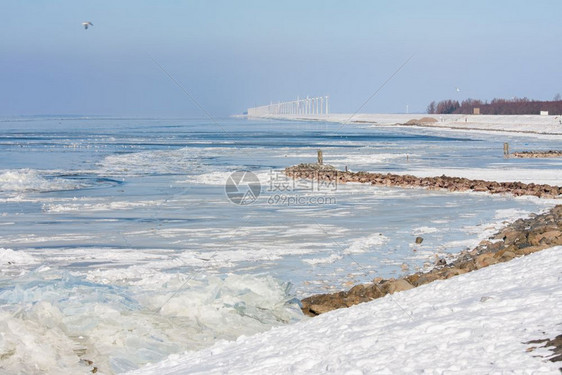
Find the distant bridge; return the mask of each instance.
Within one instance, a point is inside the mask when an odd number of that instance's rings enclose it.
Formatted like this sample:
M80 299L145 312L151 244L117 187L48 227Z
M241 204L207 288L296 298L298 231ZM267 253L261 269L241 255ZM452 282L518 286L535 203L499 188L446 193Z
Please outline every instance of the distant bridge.
M272 103L268 105L250 108L248 110L248 117L260 117L274 115L292 115L323 114L329 114L329 96L312 97L307 97L303 99L297 98L296 100L284 102Z

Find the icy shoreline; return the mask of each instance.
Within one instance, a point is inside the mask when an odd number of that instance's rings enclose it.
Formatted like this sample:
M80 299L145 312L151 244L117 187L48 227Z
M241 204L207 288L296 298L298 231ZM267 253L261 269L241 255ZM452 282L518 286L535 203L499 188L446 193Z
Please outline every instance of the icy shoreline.
M524 219L517 220L483 241L476 247L470 251L462 251L451 263L443 257L437 260L433 269L428 272L420 272L397 279L384 280L380 279L368 284L359 284L347 291L341 292L315 295L302 300L302 310L306 315L315 316L336 309L349 307L353 305L373 300L397 292L411 289L438 280L442 280L484 268L497 263L507 262L517 257L525 256L548 248L562 245L562 205L558 205L547 212Z
M320 121L340 123L344 125L351 124L360 124L372 126L397 126L431 128L435 129L493 133L504 132L513 135L518 134L528 136L532 135L553 137L562 139L562 116L522 115L443 115L437 114L433 115L421 114L366 114L362 113L352 114L343 114L335 113L324 115L319 114L315 115L269 115L260 118L266 118L284 120L311 121ZM408 124L409 121L415 121L424 117L431 117L435 122Z
M492 266L444 281L439 281L347 309L334 311L315 318L249 337L241 337L234 342L220 342L208 349L171 356L164 361L130 373L139 375L152 374L254 374L273 373L286 374L325 373L329 372L349 374L422 372L431 370L437 373L480 373L521 372L558 373L559 365L546 359L554 354L546 348L536 348L528 342L542 338L552 338L560 332L558 311L562 310L562 292L560 285L562 247L556 247L505 263Z
M129 373L140 375L152 374L263 373L384 373L433 371L458 373L531 371L545 373L557 373L558 364L547 361L555 356L551 350L535 343L552 341L559 333L557 313L562 307L562 291L559 284L562 249L560 230L552 227L560 224L561 205L547 212L508 225L491 240L460 256L452 264L436 267L433 272L398 280L378 280L377 288L386 291L385 296L369 302L370 298L350 298L351 308L327 311L320 316L249 337L243 336L233 342L221 341L209 348L171 356L166 360ZM368 294L362 285L354 288L357 295ZM313 301L303 301L309 310ZM419 282L416 289L411 285Z
M287 322L285 300L346 289L379 276L387 279L431 267L437 256L452 260L454 255L473 247L505 223L557 203L535 197L518 198L482 193L376 187L350 184L318 193L295 188L294 195L337 198L337 205L290 207L269 204L269 198L281 193L269 183L285 166L316 159L316 148L324 148L325 160L341 168L416 174L430 170L461 177L464 172L490 180L526 177L529 182L562 185L559 160L544 161L510 160L502 158L501 143L507 138L514 149L558 149L558 141L523 137L476 135L454 131L387 126L377 128L360 124L340 129L338 124L269 121L232 123L232 142L207 131L207 124L169 126L165 121L143 126L132 140L129 127L110 129L95 122L86 125L94 131L77 129L71 145L43 123L22 140L16 126L2 150L11 153L1 174L0 188L3 192L0 255L0 265L4 273L2 336L0 340L1 366L4 372L79 373L117 373L131 370L148 362L156 363L172 354L209 347L220 340L236 340ZM253 170L267 190L247 212L229 205L222 186L232 170L244 167ZM296 303L290 306L299 321L303 314ZM424 236L423 245L414 244L415 236ZM73 122L60 129L75 131ZM44 149L43 138L53 143ZM286 289L294 280L295 290ZM251 219L241 223L240 216Z
M302 310L306 315L315 316L335 309L347 307L382 297L388 294L413 288L440 279L445 279L505 261L553 246L562 245L562 205L558 205L547 212L524 219L520 219L509 225L468 252L462 252L454 262L447 264L446 259L439 259L434 269L425 273L421 272L397 279L379 280L369 284L359 284L347 291L313 295L302 300ZM531 195L541 198L557 198L560 194L558 186L515 183L502 183L445 176L422 178L409 175L399 175L362 172L339 171L331 165L315 164L300 164L285 169L285 174L295 179L325 181L329 183L366 183L376 186L421 187L429 189L443 189L453 191L467 191L509 194L516 196ZM420 245L424 238L418 237Z
M356 292L340 307L361 304L333 312L333 307L314 311L316 301L303 299L303 311L309 315L326 314L313 318L319 322L304 321L250 337L241 337L234 342L219 342L209 349L172 356L165 361L137 370L132 374L229 373L302 373L319 372L358 373L385 372L452 371L461 373L518 371L522 369L530 371L555 372L558 366L545 361L553 354L546 349L533 346L529 343L538 339L552 339L559 334L552 312L558 310L562 304L562 296L551 278L552 284L544 284L522 290L532 284L516 276L522 274L535 281L543 278L545 271L557 276L556 265L560 258L560 234L552 236L551 222L540 220L555 215L554 224L558 223L562 205L550 211L526 220L519 220L500 231L495 238L480 245L470 253L462 254L451 265L437 265L433 272L399 280L379 280L374 289L385 290L374 301L362 284L351 289ZM498 315L496 311L486 311L486 305L498 304L497 311L504 309L508 299L511 326L506 334L504 322L489 322L489 315ZM536 185L495 183L493 187L507 187L510 193L552 196L550 191L538 194L534 189ZM544 321L529 321L528 316L537 316L535 309L541 309L541 313L549 315L550 326L544 330ZM535 259L549 258L550 268L533 265L522 269L531 257ZM548 287L558 292L556 301L549 301ZM538 305L521 307L521 301L539 300ZM426 342L440 343L430 350L423 349ZM520 257L540 250L547 255L534 254ZM407 333L395 335L408 325ZM390 317L388 312L396 308L400 308ZM444 302L443 293L452 295ZM533 224L535 231L525 231ZM416 298L425 303L410 302ZM420 299L419 295L428 294L432 295ZM479 315L475 316L470 313L479 310ZM494 293L486 290L491 287L495 288ZM480 296L471 296L475 293L485 293ZM424 316L420 320L418 308ZM483 351L488 355L483 361Z

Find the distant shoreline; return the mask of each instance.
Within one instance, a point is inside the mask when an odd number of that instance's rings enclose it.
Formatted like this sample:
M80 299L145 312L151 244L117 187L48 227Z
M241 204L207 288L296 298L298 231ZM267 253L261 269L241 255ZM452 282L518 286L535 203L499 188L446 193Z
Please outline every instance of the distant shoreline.
M410 114L334 114L305 115L301 114L295 115L286 114L280 115L270 115L258 117L246 117L250 119L271 119L301 121L320 121L346 124L360 124L376 126L399 126L447 129L465 131L504 132L511 134L551 136L562 138L562 116L524 115L444 115Z

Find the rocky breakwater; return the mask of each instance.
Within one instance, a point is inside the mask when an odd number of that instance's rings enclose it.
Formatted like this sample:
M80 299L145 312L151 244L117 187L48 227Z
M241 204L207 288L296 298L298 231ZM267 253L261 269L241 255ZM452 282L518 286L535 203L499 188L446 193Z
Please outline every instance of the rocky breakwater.
M510 156L518 158L551 158L562 157L562 151L550 150L548 151L527 151L517 152L510 154Z
M340 171L331 166L315 164L301 164L296 166L285 168L285 174L296 179L313 179L345 184L351 182L368 183L378 186L416 187L436 190L443 189L451 191L466 191L487 192L491 194L511 194L515 196L529 195L544 198L555 198L562 194L562 187L552 185L516 182L501 182L478 180L456 177L441 176L431 177L418 177L410 175L384 174L380 173Z
M522 256L554 246L562 245L562 205L558 205L545 213L532 216L526 219L520 219L509 225L487 240L483 241L475 248L469 251L461 252L453 262L447 262L444 258L437 260L432 271L415 273L398 279L375 279L372 283L357 285L347 291L325 294L320 294L305 298L301 302L303 311L306 315L315 316L336 309L350 306L382 297L389 294L414 288L434 281L446 279L518 257Z

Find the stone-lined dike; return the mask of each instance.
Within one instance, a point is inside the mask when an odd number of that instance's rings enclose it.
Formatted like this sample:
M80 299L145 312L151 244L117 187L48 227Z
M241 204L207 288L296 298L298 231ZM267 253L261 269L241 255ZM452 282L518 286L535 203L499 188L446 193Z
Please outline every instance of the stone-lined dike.
M550 151L526 151L516 152L509 155L514 157L521 158L553 158L562 157L562 151L552 150L548 150Z
M285 174L290 177L304 179L313 179L341 183L357 182L362 183L369 183L376 186L415 187L437 190L487 192L491 194L511 194L515 196L529 195L544 198L556 198L562 194L562 188L554 185L516 182L500 182L470 179L458 177L439 176L433 177L418 177L411 175L384 174L380 173L340 171L331 166L315 164L301 164L296 166L285 168Z

